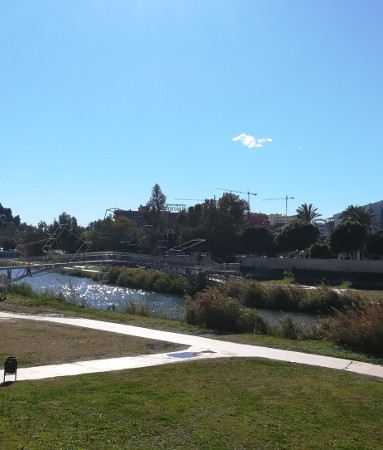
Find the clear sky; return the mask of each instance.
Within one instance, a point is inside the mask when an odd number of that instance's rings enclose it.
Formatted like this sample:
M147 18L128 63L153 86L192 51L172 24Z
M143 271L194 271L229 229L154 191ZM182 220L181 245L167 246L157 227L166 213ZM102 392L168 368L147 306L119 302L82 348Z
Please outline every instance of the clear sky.
M261 200L288 195L296 197L289 205L291 213L302 202L313 203L325 217L352 204L364 204L382 199L383 137L383 2L379 0L20 0L0 2L0 202L29 223L50 222L63 211L76 216L81 225L103 217L106 207L135 208L149 199L152 186L158 181L171 204L178 198L203 198L221 194L217 187L259 193L251 205L253 211L284 212L284 202Z

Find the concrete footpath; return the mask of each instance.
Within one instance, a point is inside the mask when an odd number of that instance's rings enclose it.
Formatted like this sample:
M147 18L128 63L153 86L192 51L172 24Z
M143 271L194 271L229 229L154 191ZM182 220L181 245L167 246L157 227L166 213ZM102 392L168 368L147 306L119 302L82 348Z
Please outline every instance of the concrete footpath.
M131 369L158 365L179 363L185 361L229 357L247 357L262 358L280 361L316 366L383 378L383 366L350 360L312 354L230 342L206 338L198 336L157 330L123 324L80 318L71 318L54 316L21 314L0 312L0 319L4 320L11 319L23 319L56 323L145 338L185 345L187 350L163 354L145 355L133 357L127 357L93 360L18 369L18 380L35 380L63 376ZM0 370L0 378L3 379L3 370Z

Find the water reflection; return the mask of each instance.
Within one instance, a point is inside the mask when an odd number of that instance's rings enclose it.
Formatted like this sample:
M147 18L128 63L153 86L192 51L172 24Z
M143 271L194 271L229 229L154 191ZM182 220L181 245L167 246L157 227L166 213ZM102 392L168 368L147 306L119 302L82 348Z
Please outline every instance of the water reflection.
M77 277L52 272L25 278L17 284L25 283L30 285L34 291L40 293L46 290L63 294L68 301L78 304L102 310L112 309L123 310L129 302L140 305L147 305L150 312L156 315L162 315L168 318L177 319L184 316L184 298L180 296L150 292L137 289L125 288L103 284L87 278ZM15 272L12 276L16 276Z
M63 294L68 301L84 306L90 307L101 310L125 310L127 304L131 303L137 305L146 305L150 313L156 315L161 315L170 319L179 319L184 317L185 313L184 300L183 296L178 296L145 291L139 289L125 288L103 284L87 278L70 276L68 275L52 272L25 278L18 283L25 283L30 285L34 291L41 293L48 289L56 294ZM269 324L273 325L277 324L282 316L287 314L296 320L298 324L312 326L319 320L316 316L307 314L292 312L285 313L280 311L262 310L257 311ZM15 277L17 271L13 271L13 277Z

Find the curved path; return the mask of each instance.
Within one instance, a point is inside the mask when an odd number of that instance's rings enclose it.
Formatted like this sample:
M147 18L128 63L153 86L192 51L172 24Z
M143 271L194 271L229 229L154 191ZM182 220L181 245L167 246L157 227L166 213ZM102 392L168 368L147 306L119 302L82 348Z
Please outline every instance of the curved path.
M156 365L178 363L183 361L201 359L229 357L255 357L328 368L383 378L383 366L344 359L305 353L237 343L206 338L198 336L157 330L123 324L80 318L71 318L55 316L21 314L0 312L0 319L24 319L49 322L94 329L104 331L174 343L188 346L188 350L171 353L84 361L71 363L25 368L18 369L18 380L33 380L63 376L131 369ZM4 377L1 369L0 378Z

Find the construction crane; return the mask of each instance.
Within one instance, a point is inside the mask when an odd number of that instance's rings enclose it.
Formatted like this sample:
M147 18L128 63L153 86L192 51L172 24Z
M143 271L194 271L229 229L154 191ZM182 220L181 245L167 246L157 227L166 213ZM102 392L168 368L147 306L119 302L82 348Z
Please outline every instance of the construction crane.
M173 200L177 201L205 201L205 199L199 198L177 198Z
M269 201L280 200L284 200L285 202L285 214L287 217L288 211L288 201L291 200L295 199L295 197L286 195L285 197L275 198L270 198L261 200L264 201Z
M204 198L178 198L173 200L177 201L198 202L200 202L210 201L212 199ZM214 204L217 204L216 196L214 194L213 202L214 200Z
M257 193L255 193L248 191L241 191L233 190L222 188L217 188L215 189L231 193L242 194L246 194L248 198L248 210L250 213L250 195L257 196Z

